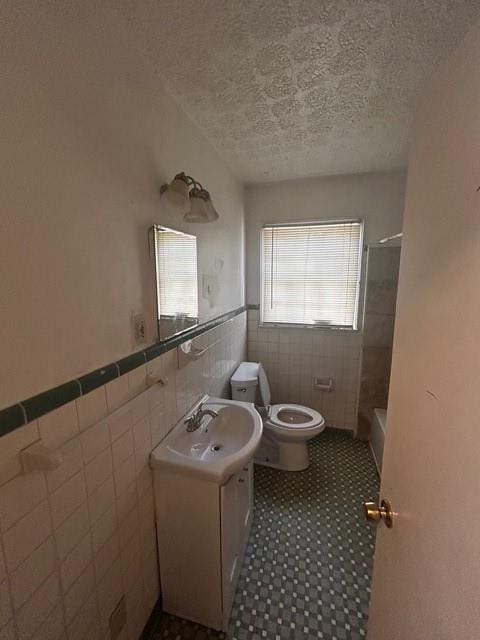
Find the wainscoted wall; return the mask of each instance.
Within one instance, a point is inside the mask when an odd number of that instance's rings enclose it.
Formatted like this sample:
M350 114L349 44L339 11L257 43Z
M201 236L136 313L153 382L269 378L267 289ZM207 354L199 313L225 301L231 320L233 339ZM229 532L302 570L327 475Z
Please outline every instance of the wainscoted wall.
M395 314L401 247L370 247L368 251L363 339L360 392L357 436L365 440L369 437L374 408L387 409L392 352Z
M194 343L208 349L204 356L179 370L176 348L3 437L0 449L0 640L31 639L107 640L109 617L121 597L125 594L128 624L120 636L121 640L137 640L159 595L152 475L148 464L149 454L200 395L207 393L226 397L229 392L229 378L239 362L246 358L246 311L194 339ZM61 451L64 459L60 467L48 473L21 474L19 451L40 439L48 446ZM155 385L147 390L146 377L149 372L169 380L166 387Z
M358 371L362 337L360 332L326 331L311 329L293 329L263 328L259 326L259 310L248 310L248 356L250 361L261 361L265 367L271 388L273 402L286 402L302 404L309 406L321 412L329 426L338 428L353 429L356 423L358 384ZM313 390L313 380L317 377L322 378L331 377L334 381L334 390L330 392Z
M264 223L306 220L360 218L364 220L366 245L377 241L381 238L401 231L406 176L404 172L392 172L326 177L253 185L246 188L247 270L247 303L258 306L260 299L260 233ZM259 329L257 325L258 312L249 312L249 359L265 362L275 400L306 404L320 410L325 416L329 425L353 430L356 426L359 382L359 364L362 341L362 322L358 332L271 328ZM335 391L329 393L312 390L312 378L318 376L335 378Z

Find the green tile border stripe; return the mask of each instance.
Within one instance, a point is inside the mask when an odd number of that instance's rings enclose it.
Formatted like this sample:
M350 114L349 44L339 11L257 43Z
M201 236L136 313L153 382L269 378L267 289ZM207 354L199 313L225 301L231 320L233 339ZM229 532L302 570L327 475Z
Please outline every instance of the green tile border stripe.
M65 383L8 407L0 410L0 437L9 433L35 419L40 417L61 406L104 385L108 382L138 367L175 348L184 341L192 339L232 319L247 310L252 305L244 305L190 329L177 336L152 345L117 361L99 368L74 380Z

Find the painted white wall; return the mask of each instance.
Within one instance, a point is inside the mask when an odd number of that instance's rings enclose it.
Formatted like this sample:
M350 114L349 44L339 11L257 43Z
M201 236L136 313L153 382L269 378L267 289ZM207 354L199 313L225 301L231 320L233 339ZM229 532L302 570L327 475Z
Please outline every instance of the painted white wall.
M146 313L149 342L154 342L154 298L151 266L148 252L147 231L152 222L161 223L199 235L199 272L219 276L220 292L213 304L200 298L202 320L244 304L244 239L243 188L179 106L162 89L159 69L152 68L133 25L126 33L103 3L38 3L27 6L7 0L0 9L0 40L2 44L2 99L0 109L0 173L2 177L0 233L0 304L3 312L0 327L0 408L78 376L132 352L130 318L132 311ZM159 198L159 186L182 169L192 174L209 188L221 218L213 225L188 225L167 210Z
M365 223L365 240L367 244L376 242L383 237L399 232L402 226L406 176L405 172L345 175L254 185L247 187L245 201L247 232L247 301L251 304L258 304L260 300L260 233L262 226L266 223L285 221L351 218L362 218Z

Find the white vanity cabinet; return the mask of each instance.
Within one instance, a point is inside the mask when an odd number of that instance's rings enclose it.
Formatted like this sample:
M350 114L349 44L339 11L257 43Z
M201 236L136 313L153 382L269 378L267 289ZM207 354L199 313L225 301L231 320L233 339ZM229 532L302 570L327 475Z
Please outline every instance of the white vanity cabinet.
M223 485L183 473L171 468L154 468L155 493L158 545L163 609L167 612L218 630L226 630L253 513L253 462L250 462Z

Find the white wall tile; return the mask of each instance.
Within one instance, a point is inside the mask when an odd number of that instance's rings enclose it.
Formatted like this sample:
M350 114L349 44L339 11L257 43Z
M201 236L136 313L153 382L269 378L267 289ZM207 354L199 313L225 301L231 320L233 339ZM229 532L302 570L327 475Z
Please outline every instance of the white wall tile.
M120 543L121 549L124 549L130 540L137 530L139 521L138 514L138 509L136 506L119 525Z
M104 632L108 631L109 618L112 612L119 601L123 594L121 567L119 558L112 566L98 584L97 590L100 619L101 625Z
M138 496L140 499L147 491L151 490L153 481L153 476L152 471L148 465L141 467L137 465L137 459L136 462L136 481Z
M30 640L34 635L60 600L60 589L58 575L54 572L40 587L16 615L16 622L18 629L18 634L19 640Z
M58 489L50 495L50 503L54 527L56 528L85 501L86 497L85 488L85 480L83 470L71 478Z
M129 386L130 396L132 398L142 393L146 388L146 365L141 365L128 373L128 382Z
M88 532L90 528L90 524L87 503L85 502L75 511L55 530L54 535L59 560L63 560L84 537Z
M56 448L77 435L79 431L77 408L75 401L72 401L49 413L39 418L38 422L41 439L47 447Z
M131 422L128 426L132 426L134 425L143 418L149 414L149 410L148 399L147 394L142 393L127 404L131 413Z
M2 436L0 451L0 485L9 481L22 472L22 467L19 454L22 449L39 440L40 438L37 421L34 421L24 426L19 428L8 434Z
M41 585L55 569L56 565L56 557L53 539L50 537L45 541L21 564L16 568L10 576L11 591L14 608L19 609Z
M163 405L159 405L151 410L150 417L151 440L153 449L158 445L160 441L164 438L168 431L166 424L165 415L165 410Z
M151 436L149 416L146 416L133 425L134 447L137 450L147 439L150 440Z
M86 638L93 640L94 637L91 632L98 628L99 622L97 602L95 594L94 592L82 606L73 620L67 625L68 637L69 640L83 640Z
M128 516L138 505L138 500L136 483L132 482L122 493L117 499L116 502L117 514L119 523L123 522Z
M154 520L141 520L139 526L141 542L142 562L143 563L147 562L152 556L155 557L155 565L158 565L157 554L157 543L156 526Z
M0 629L0 640L16 640L17 636L15 626L13 620Z
M249 340L248 349L248 359L262 361L267 371L271 388L273 403L288 402L306 405L321 411L329 425L346 427L347 422L345 409L347 398L342 394L349 380L357 382L358 376L358 359L361 342L357 334L353 335L345 332L340 333L302 329L291 329L259 328L253 340ZM334 377L335 389L328 400L320 396L318 391L312 389L312 377ZM357 388L353 384L351 399L356 405L357 397Z
M106 384L106 396L108 412L111 413L113 412L128 401L130 397L128 381L128 375L123 375Z
M95 573L93 564L89 564L83 572L71 586L69 590L66 593L63 599L65 614L65 618L67 625L72 621L89 597L94 592L95 584Z
M85 468L85 474L87 489L89 495L95 491L99 487L111 476L113 471L111 450L109 447L88 464Z
M77 546L74 548L60 565L60 572L62 589L64 593L66 592L85 570L92 561L92 549L90 533L87 533Z
M62 464L60 466L46 474L48 490L53 492L70 478L81 470L83 466L81 443L77 437L58 448L63 458Z
M160 592L158 562L156 551L154 553L142 560L144 584L147 597L149 597L151 602L154 604L158 597Z
M96 522L110 507L115 501L115 496L113 476L111 476L93 492L88 497L88 502L90 517L92 524Z
M115 560L119 557L120 551L119 537L116 531L96 553L94 557L94 562L95 572L97 583L101 580L113 564Z
M109 416L108 420L111 442L113 442L125 433L129 429L134 425L135 410L141 406L141 403L137 400L122 407ZM148 401L144 397L145 414L148 413Z
M39 638L43 640L59 640L60 637L65 637L66 630L64 624L62 608L59 603L48 616L41 626L37 633Z
M109 429L107 420L101 420L101 421L89 428L81 434L81 443L84 463L87 464L103 451L110 445Z
M121 495L132 483L135 479L135 459L132 454L128 459L123 462L114 472L115 490L117 497Z
M9 586L7 580L4 580L0 585L0 628L2 627L12 618L13 612L11 604Z
M114 469L118 469L133 453L133 432L129 429L120 437L112 444L112 449L113 465Z
M164 405L165 399L165 391L164 387L160 384L154 384L148 389L147 393L149 405L151 409L159 405Z
M126 594L127 620L128 629L130 638L138 638L143 629L142 622L145 616L145 602L144 585L142 580L139 577L130 587Z
M31 474L18 476L11 480L7 483L0 487L0 526L4 531L38 505L46 496L46 484L44 475L40 473L29 473Z
M50 510L48 501L44 500L28 514L3 534L3 543L7 565L10 572L14 569L30 555L46 538L50 536L52 530Z
M6 571L6 567L4 558L4 554L2 550L2 546L0 543L0 582L2 582L5 578L7 574Z
M98 422L107 415L107 407L105 385L81 397L76 400L80 430L82 431Z
M92 541L94 552L98 551L113 534L117 527L117 518L115 504L112 504L108 510L99 518L92 528Z

